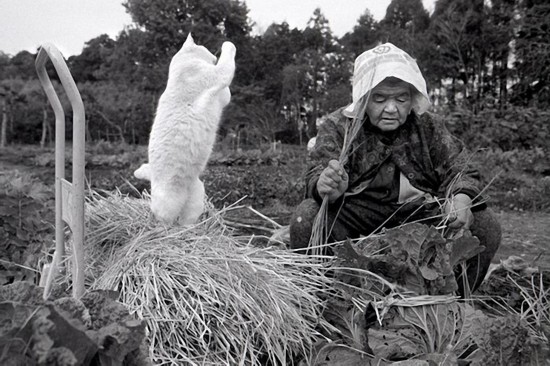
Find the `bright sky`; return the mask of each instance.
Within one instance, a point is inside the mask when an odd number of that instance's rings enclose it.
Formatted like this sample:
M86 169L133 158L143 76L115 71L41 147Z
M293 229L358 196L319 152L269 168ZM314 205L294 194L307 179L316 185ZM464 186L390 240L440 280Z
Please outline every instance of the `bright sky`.
M114 40L125 25L131 25L131 19L121 4L122 0L0 0L0 51L13 56L23 50L35 53L41 43L48 42L55 44L66 57L81 53L84 43L102 34L109 34ZM381 20L384 16L390 0L245 0L249 11L249 18L256 23L256 32L262 32L273 22L280 23L287 20L291 28L305 28L315 8L319 7L327 19L334 34L339 37L352 30L359 17L368 8L376 20ZM432 12L434 0L422 0L426 9Z

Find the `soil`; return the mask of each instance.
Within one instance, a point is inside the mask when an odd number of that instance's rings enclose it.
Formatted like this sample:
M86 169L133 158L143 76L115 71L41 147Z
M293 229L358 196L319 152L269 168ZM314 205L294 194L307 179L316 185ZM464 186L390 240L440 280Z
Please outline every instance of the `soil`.
M503 231L502 244L494 259L495 262L513 255L522 257L528 262L546 269L550 269L550 214L538 212L502 211L498 213L501 222Z

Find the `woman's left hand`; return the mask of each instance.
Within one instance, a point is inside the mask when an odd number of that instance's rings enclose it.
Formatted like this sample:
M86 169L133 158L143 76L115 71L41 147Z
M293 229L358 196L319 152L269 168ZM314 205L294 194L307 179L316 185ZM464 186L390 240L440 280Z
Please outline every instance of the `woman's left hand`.
M447 202L444 208L444 212L448 218L448 222L447 226L451 234L455 234L462 230L468 230L473 222L473 215L471 210L472 202L471 198L465 194L460 193L454 196L453 196L451 200Z

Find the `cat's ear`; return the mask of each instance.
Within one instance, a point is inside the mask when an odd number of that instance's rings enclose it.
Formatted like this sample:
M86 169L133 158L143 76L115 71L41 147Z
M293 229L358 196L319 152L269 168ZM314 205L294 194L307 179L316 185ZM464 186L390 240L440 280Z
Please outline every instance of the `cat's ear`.
M193 45L195 44L193 39L192 36L191 32L190 32L187 37L186 41L184 42L184 46L187 45Z

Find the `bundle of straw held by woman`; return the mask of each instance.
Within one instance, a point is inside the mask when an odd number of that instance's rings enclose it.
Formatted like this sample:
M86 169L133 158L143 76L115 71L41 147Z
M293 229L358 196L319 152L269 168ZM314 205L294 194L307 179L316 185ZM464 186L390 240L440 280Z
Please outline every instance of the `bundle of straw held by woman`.
M291 364L297 359L308 358L311 352L323 304L317 295L330 285L318 262L309 257L279 249L254 247L244 240L231 235L231 231L223 222L223 210L218 212L210 207L197 225L191 226L169 227L158 223L151 214L148 196L138 199L115 193L93 194L86 204L86 239L87 287L114 290L120 293L119 300L127 306L130 312L146 322L150 356L154 364L238 365Z

